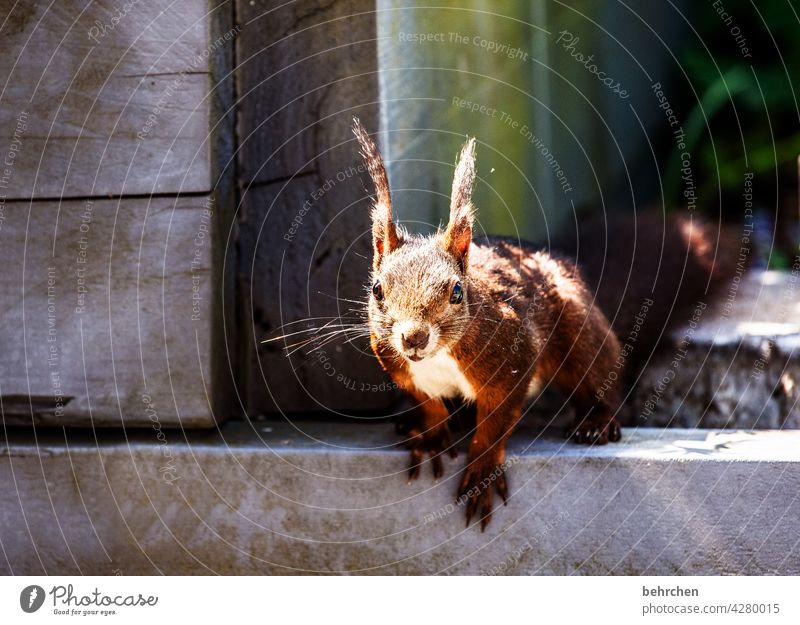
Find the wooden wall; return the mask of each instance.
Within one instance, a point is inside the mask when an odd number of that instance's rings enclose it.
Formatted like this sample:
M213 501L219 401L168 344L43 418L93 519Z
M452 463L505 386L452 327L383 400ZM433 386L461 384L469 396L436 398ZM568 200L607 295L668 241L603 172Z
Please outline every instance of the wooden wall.
M232 275L224 276L232 211L232 105L231 52L236 35L231 4L212 0L182 0L166 3L73 0L64 3L26 2L7 8L2 28L6 62L0 64L0 241L4 253L4 268L0 280L5 322L0 330L0 394L5 422L83 425L209 426L234 409L229 394L232 377L223 311L233 319Z
M0 330L0 395L6 422L81 425L208 426L231 414L255 415L272 412L363 411L386 407L395 398L363 337L354 343L335 342L316 352L300 351L288 359L282 345L261 343L287 323L310 317L353 317L369 272L369 184L350 131L354 114L375 132L380 128L375 1L343 0L333 3L184 0L162 3L74 0L62 3L34 2L11 9L1 31L9 60L0 69L0 154L9 164L0 167L0 236L8 261L0 285L10 323Z

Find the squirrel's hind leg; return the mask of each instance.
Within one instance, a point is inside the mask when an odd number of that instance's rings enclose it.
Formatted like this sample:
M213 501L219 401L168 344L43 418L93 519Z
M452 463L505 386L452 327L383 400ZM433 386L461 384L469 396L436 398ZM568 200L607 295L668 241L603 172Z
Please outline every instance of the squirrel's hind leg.
M576 412L575 420L567 431L567 438L579 444L601 445L621 440L621 428L614 415L614 411L609 403L595 398L578 397L573 402Z

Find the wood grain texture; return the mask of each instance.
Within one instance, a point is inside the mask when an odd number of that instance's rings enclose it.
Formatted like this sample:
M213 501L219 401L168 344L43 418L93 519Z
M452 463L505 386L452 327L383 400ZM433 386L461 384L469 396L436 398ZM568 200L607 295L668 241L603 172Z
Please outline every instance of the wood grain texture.
M210 426L230 408L221 404L220 381L229 376L225 359L213 359L221 339L217 310L223 305L217 267L212 267L212 253L219 243L215 225L217 206L208 198L171 198L17 203L5 204L0 236L6 257L14 259L0 275L5 322L0 329L0 386L5 422L95 426Z
M284 3L274 0L253 5L246 1L237 2L237 15L243 30L237 38L238 158L241 196L239 266L243 316L243 364L247 377L247 408L249 413L335 410L348 412L385 409L395 397L364 340L346 345L344 337L318 351L300 350L288 359L281 343L262 344L262 340L280 334L280 326L310 317L329 317L316 323L321 326L333 316L353 317L350 309L363 299L371 255L368 192L369 179L363 168L351 130L353 116L357 114L371 131L378 131L377 51L374 1L350 0ZM285 331L308 327L294 324ZM363 392L376 386L383 390Z
M212 123L208 95L212 85L212 64L219 51L232 46L234 31L223 42L211 37L212 25L229 6L208 0L177 0L167 3L80 0L62 3L31 2L17 4L3 15L7 20L1 30L7 62L0 67L0 152L5 162L8 151L14 150L7 183L2 190L8 198L47 198L207 191L211 188L209 127ZM23 116L25 128L20 132L19 116Z
M319 0L288 3L276 0L253 4L246 0L237 0L237 16L243 27L237 42L238 57L237 80L241 108L237 122L241 153L239 162L240 176L244 183L271 181L301 172L318 171L323 176L340 169L340 163L348 159L352 115L371 117L377 110L377 49L374 0ZM377 130L377 126L370 123L369 128Z
M246 319L243 338L247 373L247 404L250 415L273 412L359 411L386 408L395 397L393 385L381 370L365 335L347 344L345 335L319 349L312 345L286 356L292 349L288 347L313 334L295 334L282 341L266 343L261 341L287 333L296 333L311 327L356 322L362 318L352 309L364 309L357 302L364 300L369 272L370 229L366 219L369 209L366 197L352 205L353 188L361 188L358 176L327 187L313 175L305 175L289 181L251 188L243 200L252 218L241 232L240 282ZM307 323L292 323L306 318L315 318Z

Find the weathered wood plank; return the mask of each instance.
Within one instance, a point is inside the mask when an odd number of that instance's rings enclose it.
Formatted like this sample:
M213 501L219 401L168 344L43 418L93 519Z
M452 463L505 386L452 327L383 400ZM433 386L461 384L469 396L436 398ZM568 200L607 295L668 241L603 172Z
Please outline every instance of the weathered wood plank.
M229 372L219 346L221 330L218 315L223 293L211 256L219 254L217 228L219 207L208 197L173 199L169 198L17 203L5 204L0 235L5 257L12 260L0 276L5 321L0 330L0 394L5 422L105 426L110 425L211 426L225 397L218 392Z
M291 412L329 410L356 411L386 407L393 398L393 387L381 371L365 336L346 344L347 334L318 350L314 344L298 350L287 359L287 347L312 334L295 334L284 341L261 343L265 339L324 325L354 322L364 318L351 309L364 308L353 302L365 300L364 285L369 276L370 230L366 221L369 209L366 197L351 205L356 190L361 189L358 158L355 152L343 167L342 182L335 177L323 182L314 174L297 177L289 181L250 188L243 201L249 220L240 232L240 282L246 319L243 340L246 354L248 411L252 414L279 411ZM315 318L310 323L291 323L306 318Z
M213 58L226 46L230 47L237 31L231 28L222 39L209 35L227 7L212 10L213 0L178 0L169 4L81 0L67 3L19 3L9 10L1 32L7 61L0 69L0 173L6 172L0 190L9 198L47 198L208 191L211 187L209 126L209 97Z
M339 340L318 351L300 350L288 359L282 345L260 343L264 338L277 335L281 325L309 317L340 315L352 319L352 301L363 299L370 254L368 184L351 131L352 117L358 114L368 128L378 130L377 50L374 0L288 3L272 0L254 5L246 1L237 1L237 16L244 28L237 39L238 154L241 194L240 282L242 291L244 366L247 371L247 408L251 414L275 411L363 410L385 408L394 397L363 339L354 346ZM381 391L365 392L361 389L376 386Z
M315 1L286 3L282 0L271 0L255 4L245 0L237 0L237 16L243 26L241 34L237 39L238 61L237 76L241 111L237 120L240 145L239 172L243 182L265 182L287 177L299 172L318 171L324 178L341 168L341 163L349 160L349 145L340 146L351 139L350 126L353 115L372 116L377 109L377 49L374 0L340 0L332 2Z

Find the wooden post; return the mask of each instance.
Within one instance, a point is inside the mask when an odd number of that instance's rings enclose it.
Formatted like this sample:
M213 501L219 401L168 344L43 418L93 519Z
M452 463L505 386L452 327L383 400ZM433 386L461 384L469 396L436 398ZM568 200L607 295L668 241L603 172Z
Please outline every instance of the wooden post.
M365 410L386 407L392 398L391 388L362 337L354 344L333 342L318 350L300 350L287 359L283 343L262 344L263 340L280 334L282 325L309 317L327 317L313 321L318 327L340 315L347 321L359 319L350 309L359 308L369 276L370 240L368 184L351 132L352 116L359 116L371 131L378 131L378 70L374 0L344 0L336 3L271 1L254 6L242 0L237 2L237 17L246 26L237 41L238 161L240 176L240 278L242 291L244 367L247 371L247 404L250 414L277 411ZM304 330L307 324L293 324L286 331ZM286 343L294 343L304 335L296 335Z

